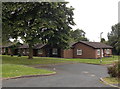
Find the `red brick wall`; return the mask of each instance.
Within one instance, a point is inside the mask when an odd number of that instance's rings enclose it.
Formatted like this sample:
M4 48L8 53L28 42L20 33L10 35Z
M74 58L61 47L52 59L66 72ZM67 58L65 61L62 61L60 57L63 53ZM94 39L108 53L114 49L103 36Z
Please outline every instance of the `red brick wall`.
M95 49L86 45L81 43L78 43L74 45L73 53L73 57L76 58L96 58L96 53ZM82 55L77 55L77 49L83 50L82 51Z
M64 49L66 50L62 50L62 52L61 57L66 58L73 58L73 49Z

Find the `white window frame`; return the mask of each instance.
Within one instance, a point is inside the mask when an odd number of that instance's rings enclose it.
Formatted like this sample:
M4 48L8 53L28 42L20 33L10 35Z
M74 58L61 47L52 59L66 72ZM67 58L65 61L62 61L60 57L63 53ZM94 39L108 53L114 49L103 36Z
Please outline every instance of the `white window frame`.
M6 48L4 48L4 54L6 52Z
M26 51L24 48L23 51L24 56Z
M100 49L97 49L97 55L100 55L101 52Z
M43 54L43 50L42 49L38 49L38 54Z
M58 49L57 48L53 48L52 51L52 52L53 55L57 55L58 53Z
M106 54L110 54L110 49L106 49Z
M82 50L81 49L77 49L77 55L82 55Z

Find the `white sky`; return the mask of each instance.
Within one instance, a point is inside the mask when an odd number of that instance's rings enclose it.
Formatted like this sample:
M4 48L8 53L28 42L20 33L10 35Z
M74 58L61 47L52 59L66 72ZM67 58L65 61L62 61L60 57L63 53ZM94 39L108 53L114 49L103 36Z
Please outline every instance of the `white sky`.
M74 20L76 24L77 25L72 28L75 29L79 28L85 31L86 33L86 37L91 41L100 41L100 33L103 32L102 37L106 39L107 41L107 33L111 31L111 26L117 23L118 23L118 4L119 0L67 0L65 1L69 1L71 6L73 6L75 8L74 13L74 18L75 18Z

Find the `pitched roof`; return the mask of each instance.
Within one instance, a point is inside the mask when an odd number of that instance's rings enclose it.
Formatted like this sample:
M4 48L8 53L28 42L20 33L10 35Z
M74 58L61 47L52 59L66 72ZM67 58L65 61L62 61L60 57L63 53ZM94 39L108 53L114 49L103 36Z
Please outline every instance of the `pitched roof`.
M36 44L34 47L34 49L39 49L45 46L47 44L38 43L40 44Z
M5 46L1 45L0 44L0 48L6 48L10 46L3 45Z
M21 46L21 44L16 42L17 43L9 43L0 45L0 48L6 48L15 46L19 46L17 45L20 44Z
M33 48L34 49L39 49L46 45L47 44L43 44L39 43L40 44L36 44ZM29 48L29 45L28 44L24 44L21 46L18 47L20 48Z
M18 47L19 48L28 48L30 47L26 44L24 44Z
M111 46L107 45L103 43L97 42L91 42L85 41L81 41L74 44L74 45L78 43L82 43L91 47L96 48L114 48Z

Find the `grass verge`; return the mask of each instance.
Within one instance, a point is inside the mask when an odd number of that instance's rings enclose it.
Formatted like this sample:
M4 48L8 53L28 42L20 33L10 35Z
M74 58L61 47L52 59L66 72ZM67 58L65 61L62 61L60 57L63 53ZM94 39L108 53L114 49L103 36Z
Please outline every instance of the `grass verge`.
M29 75L42 75L40 74L44 75L42 74L48 74L55 73L55 72L43 69L38 69L26 66L22 65L8 64L3 64L2 67L2 77L5 78L15 77Z
M61 63L70 62L70 61L63 59L65 60L61 60L61 58L56 58L42 57L35 57L32 59L28 59L28 56L24 56L20 57L15 56L11 57L10 55L3 55L2 58L2 64L15 64L26 65L30 65L43 64L56 64Z
M120 79L111 77L105 77L107 78L103 78L103 80L110 84L120 84Z
M67 59L65 60L73 61L80 63L84 63L95 64L111 64L115 62L116 61L118 61L118 56L113 56L111 57L106 57L102 58L102 63L100 63L100 59L78 59L80 58ZM62 59L64 60L66 59Z
M45 57L34 57L34 59L30 60L29 60L27 56L18 57L16 56L12 57L7 55L3 55L2 58L2 64L7 64L5 63L10 64L16 64L29 65L44 64L54 64L63 63L74 62L83 63L98 64L111 64L115 62L116 61L118 61L118 56L110 57L108 57L102 58L102 63L100 63L100 59L85 59L73 58L69 59L63 58L59 58Z

